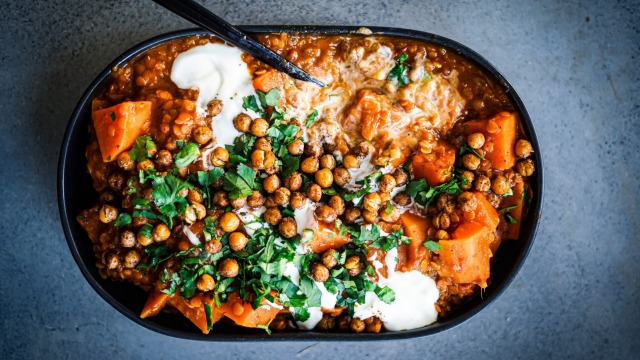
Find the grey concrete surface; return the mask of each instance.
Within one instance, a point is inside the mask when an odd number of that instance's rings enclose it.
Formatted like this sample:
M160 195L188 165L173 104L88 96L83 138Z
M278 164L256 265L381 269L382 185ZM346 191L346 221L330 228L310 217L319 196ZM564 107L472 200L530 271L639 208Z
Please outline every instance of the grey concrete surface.
M318 1L300 0L272 1L205 1L205 5L235 24L327 24L396 26L432 32L457 40L480 52L500 69L521 95L535 123L546 168L546 194L542 224L530 256L511 287L485 311L455 329L430 337L405 341L370 343L202 343L174 339L143 329L114 310L89 287L71 257L62 232L56 204L56 167L60 143L71 111L84 90L102 68L124 50L151 36L191 26L147 0L117 1L52 0L48 1L2 1L0 8L0 195L0 325L0 359L69 359L277 358L381 358L540 359L545 358L608 359L638 358L640 353L640 182L640 3L631 1L486 1Z

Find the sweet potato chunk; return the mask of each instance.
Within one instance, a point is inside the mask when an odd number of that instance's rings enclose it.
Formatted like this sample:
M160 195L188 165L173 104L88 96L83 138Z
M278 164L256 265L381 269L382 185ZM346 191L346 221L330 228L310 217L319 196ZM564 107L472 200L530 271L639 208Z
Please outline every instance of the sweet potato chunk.
M237 325L254 328L260 325L266 325L277 315L280 310L279 308L268 305L254 309L252 307L250 302L244 302L237 293L233 292L228 295L227 300L218 310L228 318L234 321ZM262 304L266 304L266 300L263 300ZM275 296L275 291L270 294Z
M515 165L516 159L514 147L515 147L517 132L517 121L513 113L501 112L492 118L487 120L475 120L464 123L464 133L469 134L480 132L485 136L485 143L482 149L486 151L485 158L490 161L493 168L501 170L505 170L511 168Z
M427 239L427 232L431 226L431 222L427 218L407 212L405 212L400 217L400 221L404 229L404 235L411 238L411 243L407 245L407 260L405 265L402 270L407 271L412 269L419 265L424 260L429 258L429 252L423 244Z
M456 283L473 283L485 288L487 285L486 281L490 275L490 265L489 261L492 255L489 248L490 234L490 230L485 226L477 222L468 222L460 225L451 235L452 240L440 240L439 243L442 248L438 253L440 267L438 271L440 276L449 277Z
M475 211L475 216L474 221L478 222L487 227L492 231L495 231L500 221L499 215L497 211L486 198L485 195L479 192L474 192L477 201L477 205Z
M92 120L96 133L103 161L107 162L115 160L120 153L129 149L140 134L145 124L150 121L152 104L150 101L129 101L104 109L92 112Z
M436 186L446 182L450 178L455 160L456 152L455 148L446 142L440 141L430 154L419 153L414 156L412 160L412 164L413 174L416 179L424 178L429 186Z
M348 233L342 236L341 236L336 233L333 225L328 225L321 221L318 221L318 230L314 234L313 238L309 242L309 246L312 252L317 253L322 253L330 249L335 249L345 245L351 241L350 237Z
M147 300L140 315L141 318L146 318L154 316L158 314L166 305L170 296L166 294L154 289L149 295Z
M168 302L179 311L195 325L205 334L209 333L206 313L204 305L205 301L212 309L211 319L213 324L223 317L223 312L215 306L215 302L207 296L199 294L192 298L187 300L176 294L169 297Z
M524 205L522 200L522 196L524 191L524 183L521 182L516 184L513 188L513 195L505 198L501 205L502 208L513 206L517 206L516 208L508 210L508 213L515 219L516 223L511 223L507 222L508 226L508 230L504 234L504 239L511 239L516 240L518 239L521 223L523 217L524 209Z
M281 94L284 94L284 81L282 73L273 69L270 69L263 74L259 75L252 80L253 85L255 89L265 92L269 92L271 89L275 88L279 89Z

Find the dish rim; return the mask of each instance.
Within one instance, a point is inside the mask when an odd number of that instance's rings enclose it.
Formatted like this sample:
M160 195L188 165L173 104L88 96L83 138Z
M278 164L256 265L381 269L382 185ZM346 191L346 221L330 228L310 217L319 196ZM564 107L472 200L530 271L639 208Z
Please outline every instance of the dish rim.
M521 125L536 152L534 159L536 170L531 181L536 190L532 199L527 216L531 223L529 236L525 239L521 238L515 241L522 242L519 252L519 256L502 282L486 292L481 301L459 314L453 314L426 327L398 332L386 332L375 334L329 333L309 331L274 332L269 336L263 331L248 331L244 333L211 333L207 335L195 331L189 332L173 328L154 322L153 318L141 319L138 314L123 304L105 289L91 273L88 266L95 266L95 257L86 262L80 254L76 241L89 239L85 234L76 235L71 229L70 222L75 220L76 214L69 214L67 202L67 182L69 177L66 173L72 136L78 126L82 126L88 120L81 116L111 74L112 68L126 63L142 53L165 42L189 36L209 34L203 29L185 29L162 34L141 42L126 51L110 63L95 79L80 98L71 116L65 132L59 156L57 179L58 205L62 225L67 243L74 259L88 283L103 299L122 314L136 323L150 330L169 336L191 340L208 341L371 341L417 338L436 334L453 328L465 322L490 305L507 289L522 267L532 247L541 220L544 189L542 156L533 124L524 104L512 86L500 72L488 61L475 51L456 41L432 33L393 27L364 27L371 30L371 36L390 36L434 43L443 46L472 61L502 85L519 113ZM272 25L238 26L244 31L251 34L268 33L298 33L308 35L364 35L356 33L362 26Z

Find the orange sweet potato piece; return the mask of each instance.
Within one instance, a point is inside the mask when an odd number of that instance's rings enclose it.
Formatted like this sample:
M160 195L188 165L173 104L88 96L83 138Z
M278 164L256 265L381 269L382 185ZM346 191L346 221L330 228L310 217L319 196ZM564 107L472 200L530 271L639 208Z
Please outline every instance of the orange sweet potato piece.
M253 78L252 82L255 89L265 92L269 92L271 89L276 88L280 90L280 94L284 96L284 79L282 73L273 69L270 69L264 73Z
M419 153L414 156L412 160L412 166L413 174L416 179L424 178L429 186L433 187L441 184L445 182L450 178L456 155L456 151L453 146L441 140L436 147L429 154Z
M490 234L490 230L485 226L477 222L467 222L460 225L451 235L452 240L440 240L439 243L442 249L438 251L440 267L438 271L439 275L445 277L449 277L456 283L473 283L485 288L487 285L486 281L490 275L490 265L489 261L492 254L489 248Z
M522 195L524 191L524 183L521 182L516 184L513 188L513 195L505 198L501 205L502 209L511 206L517 206L517 207L508 211L508 213L517 221L514 224L507 222L508 226L508 230L504 233L503 238L517 240L519 233L524 211L524 205L522 199Z
M170 296L158 290L154 289L149 295L147 300L140 315L141 318L146 318L154 316L158 314L166 305Z
M213 323L217 322L223 315L220 309L216 308L214 300L202 294L199 294L188 300L183 298L177 294L169 297L168 302L179 311L195 325L205 334L210 333L207 324L207 318L204 303L208 303L212 309L211 319Z
M474 221L478 222L488 227L491 231L495 231L500 221L499 215L497 211L486 198L483 193L473 191L477 201L477 205L475 211L475 216Z
M333 225L329 225L319 220L318 225L318 230L314 234L313 238L309 242L309 246L312 252L317 253L322 253L330 249L335 249L345 245L351 241L350 237L348 233L342 236L338 235L335 230Z
M120 153L129 149L140 134L146 123L150 121L152 104L150 101L129 101L101 110L97 110L92 113L92 120L96 133L103 161L107 162L115 160Z
M260 325L266 325L272 320L273 320L280 310L279 308L270 306L264 307L258 307L255 311L252 307L250 302L244 302L236 292L228 293L227 301L218 309L225 316L234 321L237 325L254 328ZM271 295L275 296L276 292L272 292ZM266 300L263 300L262 304L266 304Z
M421 262L429 257L429 252L423 244L427 239L427 233L432 223L425 217L406 212L400 216L400 221L404 229L404 235L411 238L411 242L407 247L407 259L406 264L401 270L407 271L412 269L419 265Z
M511 168L515 165L516 159L514 147L515 147L517 132L517 121L513 113L501 112L492 118L487 120L475 120L464 123L463 128L466 134L481 132L485 137L485 143L482 149L486 151L485 158L490 161L493 168L503 170Z

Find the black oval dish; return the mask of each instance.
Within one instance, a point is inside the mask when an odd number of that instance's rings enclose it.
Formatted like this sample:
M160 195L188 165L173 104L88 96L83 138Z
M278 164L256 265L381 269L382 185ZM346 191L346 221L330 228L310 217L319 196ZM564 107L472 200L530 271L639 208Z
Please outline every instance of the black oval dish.
M186 319L179 315L163 314L147 319L140 319L139 314L146 300L146 293L131 284L102 279L98 274L91 242L75 218L82 210L91 206L98 201L86 168L85 150L88 143L87 128L90 123L91 100L103 90L114 66L122 65L154 46L173 39L206 33L200 29L178 31L152 38L127 51L108 66L91 84L80 100L72 115L64 136L58 166L58 202L61 220L70 250L83 275L98 294L120 312L135 322L149 329L163 334L186 339L214 341L346 341L403 339L431 335L454 327L469 319L495 300L509 285L522 265L532 245L540 218L543 190L543 168L538 144L533 125L523 103L506 79L486 60L474 51L452 40L424 32L393 28L369 27L373 34L408 38L442 45L473 61L504 86L519 114L525 132L537 153L534 158L536 170L530 183L534 194L529 212L521 227L521 238L517 241L504 242L495 256L491 267L492 281L481 297L475 296L446 318L423 328L399 332L385 332L378 334L327 333L308 331L275 332L269 336L263 330L249 329L217 323L209 335L204 335ZM357 32L358 27L316 26L244 26L243 30L250 33L275 33L279 32L317 34L348 34Z

